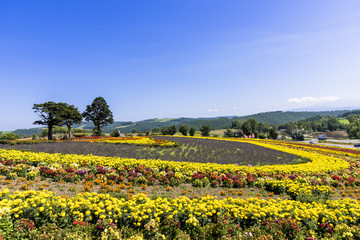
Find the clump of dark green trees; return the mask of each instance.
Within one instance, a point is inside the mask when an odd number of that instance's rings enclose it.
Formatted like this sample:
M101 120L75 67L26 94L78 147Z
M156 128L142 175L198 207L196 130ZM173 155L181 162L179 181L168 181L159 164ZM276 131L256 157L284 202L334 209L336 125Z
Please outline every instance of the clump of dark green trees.
M48 140L53 140L53 128L56 126L63 126L67 127L68 133L68 138L72 138L71 131L73 124L81 123L82 119L93 122L95 126L93 130L94 135L99 136L102 134L101 127L105 126L110 123L113 123L113 115L108 106L104 98L100 97L96 97L90 106L89 104L83 113L79 112L78 108L73 105L61 102L56 103L51 101L39 104L34 104L33 108L40 119L34 122L33 124L47 126L47 130Z

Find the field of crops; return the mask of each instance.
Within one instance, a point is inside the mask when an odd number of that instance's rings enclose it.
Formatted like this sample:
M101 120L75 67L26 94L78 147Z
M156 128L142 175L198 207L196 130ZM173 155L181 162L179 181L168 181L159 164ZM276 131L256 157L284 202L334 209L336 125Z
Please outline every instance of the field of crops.
M219 140L195 138L169 137L156 137L154 141L144 140L140 141L136 139L117 141L112 138L98 139L80 140L75 142L65 141L51 143L45 142L41 142L32 145L19 143L14 146L0 145L0 148L27 149L36 152L40 152L70 154L78 154L85 155L90 154L99 156L132 158L141 159L157 159L182 162L217 163L221 164L256 165L287 164L292 164L307 161L298 156L286 153L244 142L223 141ZM151 142L153 147L148 147ZM144 139L153 139L151 138L141 138ZM117 143L115 144L107 144L109 143Z
M0 151L0 236L7 239L215 239L360 239L360 190L360 173L359 169L360 151L343 148L329 147L271 140L174 137L159 137L155 139L138 139L142 144L112 139L105 144L103 140L93 141L2 145Z

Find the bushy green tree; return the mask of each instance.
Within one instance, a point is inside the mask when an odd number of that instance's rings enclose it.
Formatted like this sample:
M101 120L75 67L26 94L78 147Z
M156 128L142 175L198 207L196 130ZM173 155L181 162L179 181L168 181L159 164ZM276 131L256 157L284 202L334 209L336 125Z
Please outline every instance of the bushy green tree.
M291 123L288 123L285 125L286 129L286 133L290 135L294 133L295 130L297 130L297 125L293 122L289 122Z
M96 97L93 101L91 105L87 105L86 109L83 114L84 117L86 121L90 121L94 123L95 126L94 131L94 135L99 136L103 133L102 132L101 127L108 125L106 124L111 124L114 122L113 115L109 108L109 107L104 98L100 97Z
M161 134L164 135L173 135L175 134L177 130L175 125L170 125L172 126L165 127L165 126L161 128Z
M189 134L190 136L194 136L196 131L197 130L193 127L192 126L189 130Z
M187 135L189 131L189 129L187 125L181 125L179 129L179 131L182 135L187 136Z
M258 127L258 123L255 119L251 118L244 122L243 127L242 125L242 130L245 135L257 134L258 136L258 130L257 132Z
M167 135L174 135L177 131L177 129L175 125L172 125L168 127L167 130Z
M227 129L224 133L224 137L234 137L234 134L231 129Z
M160 128L156 128L158 127L151 129L152 134L153 133L157 133L161 132Z
M71 133L71 131L73 124L81 123L83 115L82 117L82 115L79 111L74 105L70 105L66 103L60 103L63 109L60 113L60 117L62 120L62 125L64 125L67 127L68 131L68 136L69 140L72 136Z
M164 126L163 126L160 131L161 133L161 135L167 135L167 128Z
M21 137L13 133L7 133L3 135L0 135L0 139L3 140L15 140L20 138Z
M349 114L348 119L350 123L347 127L346 130L349 136L349 138L353 138L358 139L360 138L360 119L355 115L350 115Z
M304 141L304 137L303 133L299 132L293 132L295 133L291 134L291 138L296 141Z
M116 129L114 129L110 134L111 137L120 137L120 134L118 130Z
M333 117L332 117L328 119L327 122L327 127L329 131L335 131L340 129L341 128L341 124L337 118Z
M40 117L41 120L36 121L32 124L42 125L46 125L48 128L48 140L52 140L53 128L54 126L58 126L62 125L63 119L61 116L61 113L63 109L63 105L53 102L49 101L41 104L34 104L33 109L34 109L36 114Z
M209 136L210 130L211 132L211 127L208 125L202 125L202 127L200 129L201 135L204 136Z
M353 123L358 121L359 120L356 114L350 114L352 115L348 115L347 118L349 122L349 123Z
M244 122L241 120L234 120L234 122L233 120L230 128L233 129L241 129L243 125Z
M271 128L268 133L268 138L276 140L278 137L278 133L273 129L275 128Z

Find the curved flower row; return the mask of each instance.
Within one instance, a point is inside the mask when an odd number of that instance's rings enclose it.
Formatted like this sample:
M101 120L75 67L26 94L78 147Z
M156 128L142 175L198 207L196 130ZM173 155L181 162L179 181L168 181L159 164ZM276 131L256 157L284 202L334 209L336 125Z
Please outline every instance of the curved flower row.
M186 197L180 197L170 200L164 198L150 199L144 194L135 195L131 200L119 199L111 197L107 194L99 194L91 193L79 194L71 199L57 196L51 192L39 191L31 191L15 192L10 195L7 188L0 193L0 209L10 209L11 218L19 218L26 217L30 214L36 215L40 222L54 222L61 223L71 221L80 221L95 222L99 219L109 219L116 224L134 227L142 227L151 220L161 223L168 219L176 219L182 227L187 224L195 225L215 222L221 216L230 218L242 226L251 226L270 218L292 218L299 222L310 221L318 224L326 222L336 225L341 223L350 224L355 224L359 221L360 213L360 205L358 201L349 199L337 200L328 200L325 204L315 203L303 203L291 200L277 200L271 199L267 200L254 198L242 199L228 198L219 200L211 196L205 196L199 199L190 200Z
M148 137L105 137L103 138L94 139L88 140L80 140L83 141L93 142L106 143L125 144L145 145L150 146L172 146L177 145L173 142L172 142L160 139L156 139Z
M304 143L298 142L292 142L268 140L254 140L256 139L250 141L254 142L259 141L269 143L269 144L285 146L290 147L298 147L306 149L315 149L318 151L326 153L330 153L348 156L359 157L360 155L360 151L356 149L352 149L344 147L331 146L317 145Z
M168 141L160 139L156 139L149 137L145 136L137 137L110 137L96 136L92 136L90 137L86 137L66 139L48 140L11 140L10 142L14 143L31 144L41 143L43 142L47 143L64 142L68 141L77 142L95 142L102 143L123 144L131 144L145 146L155 146L170 147L174 147L178 145L174 142Z
M298 195L303 194L307 195L308 196L328 196L331 192L332 194L332 190L329 186L323 185L311 185L308 183L289 180L273 180L267 179L266 178L265 183L266 190L271 191L278 194L286 192L287 193L295 200Z
M129 168L133 168L141 165L155 169L159 169L163 170L167 169L171 169L177 172L190 172L190 176L194 172L237 172L235 171L254 172L261 171L269 173L285 173L289 174L294 173L313 173L334 171L350 167L349 163L339 158L329 156L322 154L295 149L284 146L280 146L256 141L251 141L250 143L300 156L310 160L308 163L292 165L278 165L258 166L252 167L246 166L226 165L211 163L176 162L170 161L156 160L134 159L114 157L104 157L89 155L55 154L25 152L13 150L0 150L0 159L7 160L7 159L20 160L24 160L28 162L41 162L65 164L69 165L74 163L80 165L86 162L86 164L97 166L106 166L118 168L128 167Z

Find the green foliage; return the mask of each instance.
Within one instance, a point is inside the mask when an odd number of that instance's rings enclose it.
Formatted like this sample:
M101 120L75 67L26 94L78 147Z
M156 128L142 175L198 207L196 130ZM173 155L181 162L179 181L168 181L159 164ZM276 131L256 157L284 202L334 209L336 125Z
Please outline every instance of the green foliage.
M227 129L224 133L224 137L234 137L234 135L231 129Z
M12 142L10 140L6 140L0 139L0 144L9 144Z
M157 127L150 130L152 131L150 132L155 133L159 133L161 131L160 128Z
M230 128L233 129L242 129L242 128L244 121L240 120L234 120L236 121L232 121L231 126Z
M95 131L94 134L98 136L102 135L101 134L101 127L108 125L106 124L111 124L114 122L113 117L113 115L109 108L109 107L104 98L100 97L96 97L93 101L91 105L87 105L85 112L84 110L83 117L84 117L86 121L90 121L94 123L95 127Z
M80 129L72 128L71 131L72 135L78 135L85 136L87 133L91 133L91 130L85 129ZM55 126L53 129L53 134L64 134L68 133L68 129L65 127ZM40 137L44 137L47 136L48 133L48 129L43 129L41 133L39 135Z
M99 128L101 129L95 128L93 128L92 131L92 135L95 136L104 136L103 129Z
M360 110L354 110L352 111L348 111L344 113L339 115L339 117L347 117L347 119L349 115L354 115L360 117Z
M60 116L62 120L62 125L64 125L67 127L68 131L68 137L70 140L71 136L71 130L73 126L73 124L80 123L81 123L82 118L82 114L79 111L74 105L70 105L66 103L58 103L61 104L63 109L62 110L60 113Z
M57 103L49 101L41 104L34 104L33 109L34 109L36 114L40 117L41 120L36 121L32 124L43 125L49 126L48 127L48 140L52 140L52 131L54 126L61 126L63 121L62 116L61 118L61 113L63 109L63 103Z
M48 139L52 141L53 127L58 126L64 125L68 128L69 139L71 136L71 129L74 123L81 123L82 116L76 107L73 106L66 103L58 102L60 103L51 102L47 102L42 104L34 104L33 108L38 115L42 120L35 121L34 124L43 125L47 125L48 127L47 131ZM44 136L45 132L43 131L40 135ZM65 132L66 134L66 129Z
M210 130L211 132L211 127L208 125L203 125L200 129L201 135L204 136L209 136Z
M356 114L352 114L347 116L347 121L348 119L349 123L354 123L358 121L359 119L359 118Z
M268 136L268 138L276 140L278 137L278 133L276 133L276 132L272 127L269 131Z
M110 136L113 137L120 137L120 134L118 130L116 129L114 129L114 131L110 133Z
M10 234L13 230L13 223L12 223L10 215L4 215L6 216L1 216L0 221L0 236L6 236Z
M289 122L291 123L287 123L285 126L286 130L286 133L290 135L294 133L294 131L298 130L297 129L297 125L293 122Z
M37 140L38 138L39 137L35 134L32 135L32 140Z
M196 131L197 130L193 127L192 126L189 130L189 134L190 136L194 136Z
M167 132L169 135L174 135L176 133L177 129L175 125L172 125L168 127Z
M225 129L232 126L232 122L239 121L241 130L243 122L253 117L258 123L258 127L257 131L260 133L266 133L275 124L280 124L284 125L288 122L301 120L301 130L305 126L305 130L309 129L310 123L306 123L305 119L315 118L314 116L321 118L324 116L337 116L349 112L344 110L338 111L312 112L281 112L283 111L261 113L240 117L231 117L209 118L192 118L160 119L151 119L135 122L115 122L102 127L105 134L106 133L111 133L116 128L121 127L121 131L124 133L131 133L133 129L139 132L152 129L157 129L156 132L160 132L160 130L163 126L167 127L174 124L178 128L182 125L194 126L197 130L203 125L210 125L212 129ZM35 130L37 135L42 131L39 129L19 129L15 134L31 136ZM79 124L74 124L73 128L82 128L91 130L95 125L91 122L83 122ZM325 124L319 126L319 128L326 127ZM235 129L239 129L239 123ZM284 129L284 126L280 127ZM322 129L317 131L323 131ZM345 129L344 126L341 127Z
M248 135L255 134L257 131L258 127L258 123L255 119L251 118L244 122L243 127L242 125L242 130L244 134L250 136Z
M42 129L40 128L32 128L28 129L18 129L12 132L12 133L16 134L20 136L31 136L33 134L39 135L42 131Z
M263 133L259 134L259 139L266 139L268 137L264 134Z
M187 136L187 135L189 131L189 129L187 125L181 125L179 129L179 131L182 135Z
M21 137L13 133L7 133L3 135L0 135L0 140L15 140L20 138Z
M173 135L175 134L177 130L175 125L173 125L166 127L162 127L161 130L161 134L164 135Z
M349 114L348 119L350 123L349 125L348 125L346 130L349 136L349 138L353 138L358 139L360 138L360 119L355 115L350 115Z
M331 131L340 130L341 128L341 124L338 119L334 117L329 117L331 118L327 119L327 127L329 131Z
M304 141L304 137L303 133L299 132L294 132L296 133L291 134L291 138L296 141Z

